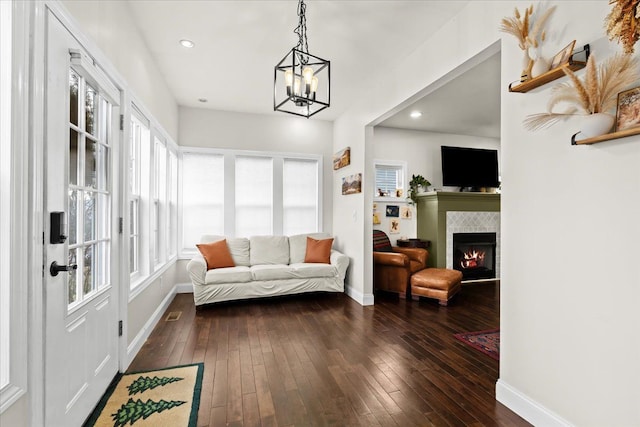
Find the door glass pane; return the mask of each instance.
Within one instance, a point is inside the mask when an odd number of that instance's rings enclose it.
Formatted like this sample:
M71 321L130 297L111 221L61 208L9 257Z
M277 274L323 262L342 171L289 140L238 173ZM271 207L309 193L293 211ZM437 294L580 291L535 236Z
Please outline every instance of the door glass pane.
M78 124L78 99L79 79L78 75L71 71L70 72L69 80L70 96L70 117L69 121L73 124L77 126Z
M83 294L85 295L92 291L95 287L95 279L94 275L95 267L95 261L93 252L94 250L94 244L84 248L84 252L83 281Z
M95 109L96 101L96 91L91 86L87 84L86 86L85 107L85 128L88 133L95 135L95 130L96 107Z
M85 181L84 185L87 187L97 188L97 180L96 173L98 158L98 144L92 141L87 140L85 151Z
M98 202L98 206L96 210L97 216L97 239L105 239L109 238L110 234L109 230L110 228L110 216L109 195L105 194L97 194Z
M101 190L107 190L108 185L109 173L109 148L101 144L98 146L96 155L97 157L97 164L98 166L95 175L97 188Z
M68 303L71 304L77 300L77 270L73 270L68 273ZM70 249L69 252L68 261L68 265L73 265L77 263L76 253L77 249Z
M77 185L78 181L78 134L75 130L71 129L70 130L69 155L69 183L72 185Z
M68 224L69 244L72 245L77 243L77 191L73 190L69 190L68 195L69 200L68 203Z
M97 246L98 250L97 258L97 265L99 269L99 280L97 281L98 289L110 283L110 275L108 267L109 265L110 248L108 242L103 241Z
M84 192L84 241L93 241L96 237L96 197L95 193L91 192Z

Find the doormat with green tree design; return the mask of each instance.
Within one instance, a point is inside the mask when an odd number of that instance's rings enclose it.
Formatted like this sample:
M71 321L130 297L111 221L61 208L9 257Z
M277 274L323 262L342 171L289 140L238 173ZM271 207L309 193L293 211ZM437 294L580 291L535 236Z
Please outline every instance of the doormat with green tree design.
M90 417L85 424L86 427L97 426L122 427L129 426L142 427L146 426L163 427L196 427L203 373L203 363L179 366L150 371L121 374L116 377Z

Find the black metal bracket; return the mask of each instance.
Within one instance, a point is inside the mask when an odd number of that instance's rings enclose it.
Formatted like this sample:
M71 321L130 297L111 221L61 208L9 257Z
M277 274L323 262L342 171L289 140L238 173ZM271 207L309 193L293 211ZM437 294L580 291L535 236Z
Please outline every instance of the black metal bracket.
M582 50L572 53L570 60L572 62L576 61L587 62L590 55L590 44L585 44ZM580 59L576 58L577 55L581 55L580 56L584 55L584 59L580 58Z
M573 146L578 145L576 141L576 136L581 132L576 132L578 133L573 134L571 138L571 145Z

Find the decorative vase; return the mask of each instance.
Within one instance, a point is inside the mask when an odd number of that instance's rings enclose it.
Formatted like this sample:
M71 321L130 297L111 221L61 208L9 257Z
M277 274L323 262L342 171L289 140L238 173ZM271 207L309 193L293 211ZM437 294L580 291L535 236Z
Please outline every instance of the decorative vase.
M591 138L609 133L613 126L615 119L612 115L605 113L594 113L583 117L580 133L586 138Z
M539 56L538 56L536 60L535 60L531 70L531 75L532 77L536 77L543 74L548 71L549 71L550 65L549 61L544 58L545 57Z
M522 65L521 82L525 82L531 78L531 70L534 62L529 55L528 50L525 50Z

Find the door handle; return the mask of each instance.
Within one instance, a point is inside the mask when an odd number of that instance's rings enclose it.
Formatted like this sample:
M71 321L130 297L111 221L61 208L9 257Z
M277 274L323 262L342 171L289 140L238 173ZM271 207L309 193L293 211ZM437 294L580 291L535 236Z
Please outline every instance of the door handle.
M54 260L50 266L50 272L51 276L57 276L59 272L67 272L72 271L77 269L77 264L65 265L60 265L55 261Z

